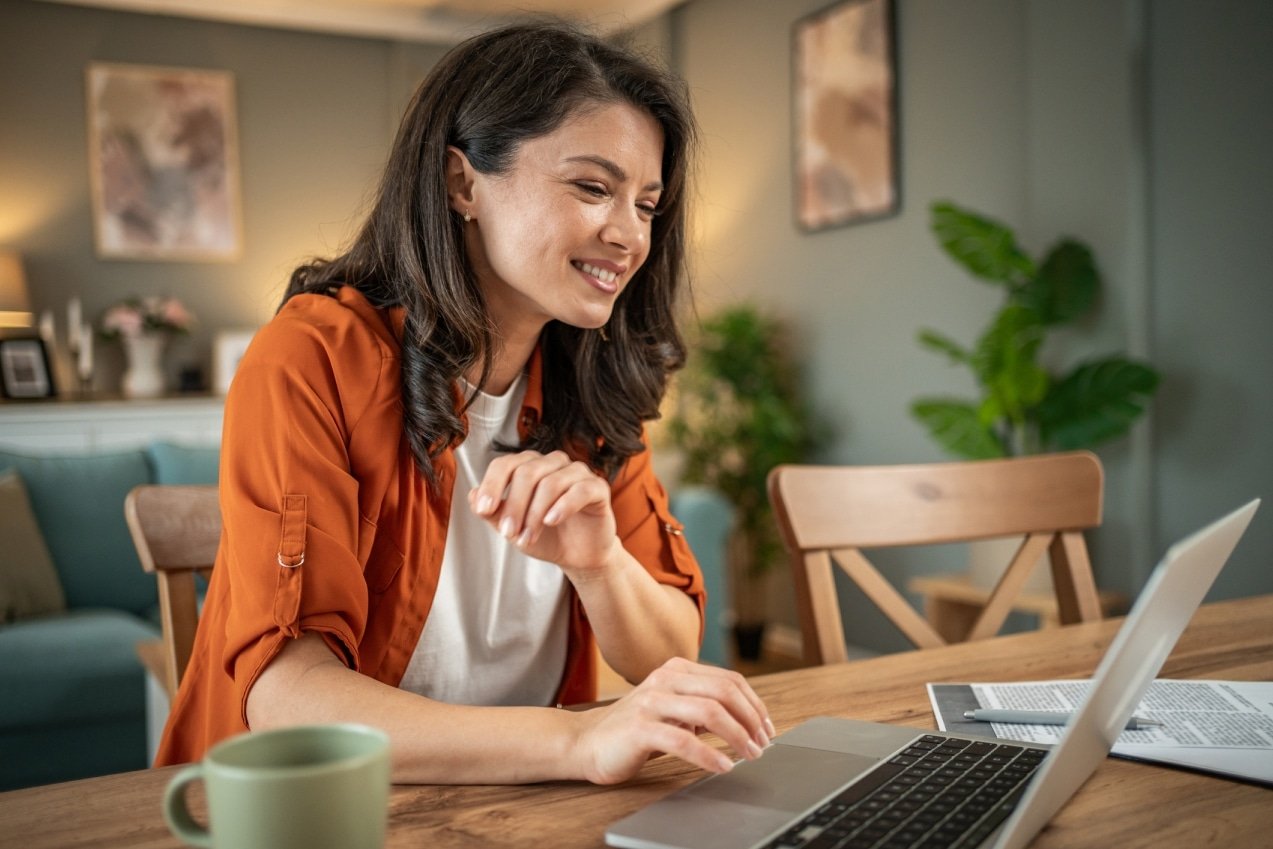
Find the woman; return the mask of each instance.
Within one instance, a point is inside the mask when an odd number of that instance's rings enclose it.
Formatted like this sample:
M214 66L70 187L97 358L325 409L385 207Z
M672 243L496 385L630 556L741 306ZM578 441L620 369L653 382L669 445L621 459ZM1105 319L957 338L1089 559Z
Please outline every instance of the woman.
M277 315L257 336L236 374L227 403L220 486L225 531L189 666L176 699L157 761L187 762L230 733L293 724L348 720L380 726L392 737L395 782L520 782L567 778L609 783L630 778L650 755L665 751L712 772L728 771L733 761L695 736L700 728L716 733L741 757L758 758L774 730L761 701L738 674L693 663L702 626L703 581L650 467L642 422L656 416L668 375L685 356L672 314L683 260L685 176L693 124L678 85L631 55L566 27L528 24L477 36L448 53L421 86L403 120L370 218L346 254L297 269ZM595 699L594 638L606 660L637 687L615 704L582 712L543 707Z

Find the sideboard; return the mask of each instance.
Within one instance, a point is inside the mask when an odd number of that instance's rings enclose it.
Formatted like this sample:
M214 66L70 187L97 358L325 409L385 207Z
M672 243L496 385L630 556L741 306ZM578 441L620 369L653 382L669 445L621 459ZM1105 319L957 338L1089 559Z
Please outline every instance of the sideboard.
M126 399L116 396L108 396L28 402L6 401L0 404L0 447L21 452L48 453L67 451L96 451L141 446L159 440L202 445L220 445L224 396L204 394L182 394L150 399Z

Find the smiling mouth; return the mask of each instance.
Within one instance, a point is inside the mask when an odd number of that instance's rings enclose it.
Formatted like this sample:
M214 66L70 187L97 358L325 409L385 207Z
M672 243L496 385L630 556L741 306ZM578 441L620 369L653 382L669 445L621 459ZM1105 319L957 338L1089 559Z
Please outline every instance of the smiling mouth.
M600 268L584 262L572 261L573 266L587 274L607 284L613 284L617 280L619 275L615 272Z

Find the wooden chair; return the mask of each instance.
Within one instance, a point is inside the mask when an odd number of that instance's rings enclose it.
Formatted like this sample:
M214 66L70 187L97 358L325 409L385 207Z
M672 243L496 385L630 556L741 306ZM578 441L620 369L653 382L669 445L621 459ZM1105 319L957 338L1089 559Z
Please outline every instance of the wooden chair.
M143 570L156 575L161 616L162 640L138 644L139 655L172 699L191 656L198 616L195 575L211 576L222 528L217 486L143 485L134 488L125 498L125 515Z
M863 549L959 542L995 537L1023 536L1023 542L964 639L990 638L999 631L1025 581L1045 550L1050 552L1053 580L1062 624L1101 619L1101 611L1082 531L1101 523L1103 472L1098 458L1087 451L998 460L870 467L785 465L771 470L767 489L790 558L803 637L806 663L824 664L848 659L832 568L833 560L914 645L923 649L948 643L865 557Z

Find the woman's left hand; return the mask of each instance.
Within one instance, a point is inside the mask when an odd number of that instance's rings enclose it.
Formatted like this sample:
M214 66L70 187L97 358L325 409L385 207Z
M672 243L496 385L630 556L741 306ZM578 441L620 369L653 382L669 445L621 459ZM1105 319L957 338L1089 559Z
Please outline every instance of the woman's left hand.
M503 455L492 461L482 481L468 496L471 509L530 557L557 564L572 578L585 576L589 571L605 568L621 547L611 506L609 485L585 464L574 460L560 450L545 455L532 450Z

